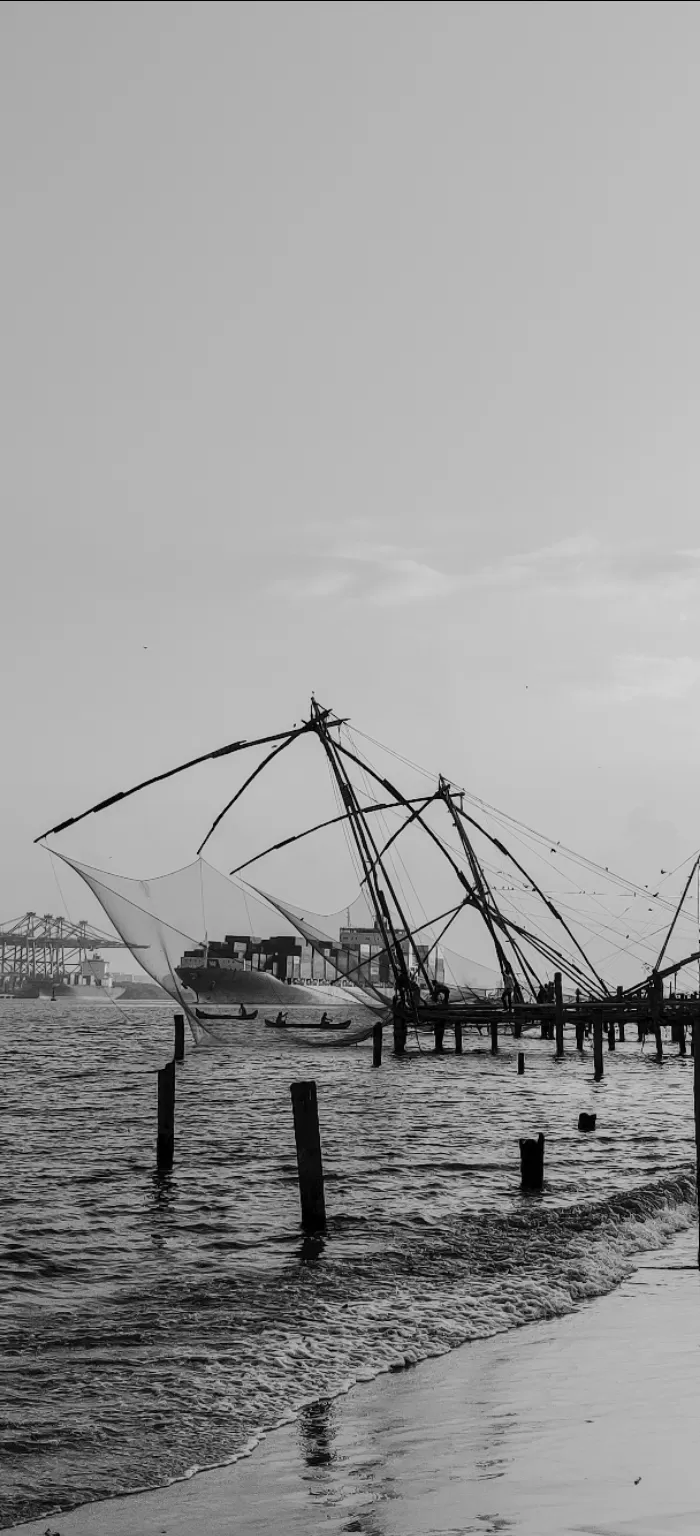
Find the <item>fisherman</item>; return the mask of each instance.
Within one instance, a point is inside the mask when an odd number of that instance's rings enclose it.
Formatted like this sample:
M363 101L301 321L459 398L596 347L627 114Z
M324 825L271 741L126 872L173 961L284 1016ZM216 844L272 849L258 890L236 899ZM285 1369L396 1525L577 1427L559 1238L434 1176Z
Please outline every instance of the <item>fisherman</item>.
M286 1023L288 1015L288 1010L279 1010L275 1023L278 1025L282 1025Z
M442 983L434 981L431 991L431 1001L436 1004L443 1003L448 1005L450 992L449 987Z
M332 1023L326 1011L324 1009L320 1022L320 1027L327 1027Z

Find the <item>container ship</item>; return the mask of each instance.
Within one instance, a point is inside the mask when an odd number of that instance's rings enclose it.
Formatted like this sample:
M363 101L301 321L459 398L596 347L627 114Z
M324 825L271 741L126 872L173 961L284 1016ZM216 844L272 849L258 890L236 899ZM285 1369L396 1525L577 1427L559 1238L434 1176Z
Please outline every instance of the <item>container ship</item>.
M296 937L288 935L274 936L266 940L247 935L226 935L223 941L213 941L184 953L174 971L185 988L193 992L198 1003L229 1005L234 1004L300 1006L308 1008L310 1004L337 1005L341 1000L337 988L329 985L334 976L302 976L302 964L307 947Z

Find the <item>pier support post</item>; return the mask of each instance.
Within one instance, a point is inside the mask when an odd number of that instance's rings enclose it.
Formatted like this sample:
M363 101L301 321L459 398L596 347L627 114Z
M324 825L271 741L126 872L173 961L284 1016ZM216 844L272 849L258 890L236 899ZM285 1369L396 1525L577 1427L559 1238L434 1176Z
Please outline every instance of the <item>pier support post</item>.
M494 1055L498 1054L499 1050L498 1037L498 1021L495 1016L491 1021L491 1054Z
M444 1039L445 1027L444 1023L436 1023L434 1026L434 1050L436 1054L440 1054L444 1053Z
M541 1035L540 1038L545 1041L548 1038L549 1030L547 1021L543 1018L540 1022Z
M698 1201L700 1207L700 1017L697 1012L692 1024L693 1076L694 1092L694 1112ZM700 1248L698 1258L698 1265L700 1268Z
M564 1013L562 983L562 976L560 972L556 972L554 978L555 1000L556 1057L564 1055Z
M522 1020L514 1016L512 1028L513 1036L516 1039L520 1039L522 1035Z
M455 1048L455 1054L463 1054L463 1027L461 1021L456 1021L454 1026Z
M383 1029L381 1024L375 1024L372 1031L373 1047L373 1067L377 1068L381 1066L382 1058Z
M599 1014L594 1018L593 1029L594 1051L594 1075L596 1081L600 1081L603 1076L603 1025L602 1018Z
M394 1056L401 1056L405 1053L407 1033L407 1026L405 1020L401 1017L395 1014L393 1025Z
M582 1053L584 1048L584 1024L582 1019L577 1018L575 1027L576 1031L576 1045L577 1051Z
M174 1116L175 1094L175 1065L173 1060L158 1071L158 1123L157 1146L157 1168L167 1169L172 1167L174 1156Z
M525 1071L525 1055L522 1051L518 1053L518 1075L523 1075Z
M615 1051L615 1026L613 1021L610 1021L608 1025L608 1047L609 1051Z
M316 1085L314 1080L292 1083L290 1088L293 1110L302 1222L307 1231L318 1231L325 1227L326 1219L323 1174Z
M174 1016L175 1041L174 1046L174 1060L177 1062L184 1060L185 1050L185 1022L184 1015L177 1012Z
M521 1188L531 1190L541 1190L543 1182L545 1137L541 1132L537 1139L520 1139L519 1143L521 1163Z
M679 1056L686 1056L687 1052L686 1043L686 1035L685 1024L682 1020L678 1026L678 1032Z
M661 1062L663 1058L663 1050L661 1032L661 1018L663 1006L663 980L656 972L652 972L651 1013L652 1025L656 1046L656 1055L657 1061Z

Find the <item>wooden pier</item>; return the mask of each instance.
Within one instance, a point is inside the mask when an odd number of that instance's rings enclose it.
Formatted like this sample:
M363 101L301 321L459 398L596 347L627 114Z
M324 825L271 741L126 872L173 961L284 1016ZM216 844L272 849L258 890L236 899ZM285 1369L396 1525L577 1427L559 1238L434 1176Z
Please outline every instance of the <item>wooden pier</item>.
M693 1025L700 1017L700 999L697 994L673 994L664 998L658 994L620 993L605 998L591 997L572 1002L558 997L554 1003L515 1003L508 1007L495 1000L441 1005L419 1004L414 1014L398 1007L394 1013L394 1041L400 1055L405 1048L409 1034L413 1028L421 1034L433 1033L437 1053L444 1051L445 1036L453 1032L458 1054L466 1031L489 1040L492 1053L497 1054L499 1034L507 1034L518 1040L527 1031L537 1030L540 1038L554 1042L556 1055L562 1056L567 1038L580 1051L593 1042L599 1026L601 1037L607 1036L609 1050L614 1049L615 1042L644 1041L648 1035L654 1038L656 1053L660 1056L663 1050L661 1030L670 1027L672 1044L677 1044L681 1055L687 1053L686 1032L692 1037Z

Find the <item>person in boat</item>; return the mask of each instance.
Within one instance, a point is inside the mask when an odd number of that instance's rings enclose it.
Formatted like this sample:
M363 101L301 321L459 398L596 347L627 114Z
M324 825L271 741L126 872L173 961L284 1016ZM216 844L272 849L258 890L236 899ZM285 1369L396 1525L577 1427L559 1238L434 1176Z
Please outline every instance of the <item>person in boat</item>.
M242 1003L239 1006L239 1012L238 1016L242 1019L248 1019L250 1016Z
M435 1004L443 1003L448 1005L450 993L449 987L442 983L435 981L431 990L431 1001Z
M320 1027L327 1027L331 1025L331 1021L326 1011L324 1009L320 1022Z
M278 1025L282 1025L286 1024L288 1015L288 1010L280 1010L277 1015L275 1022Z

